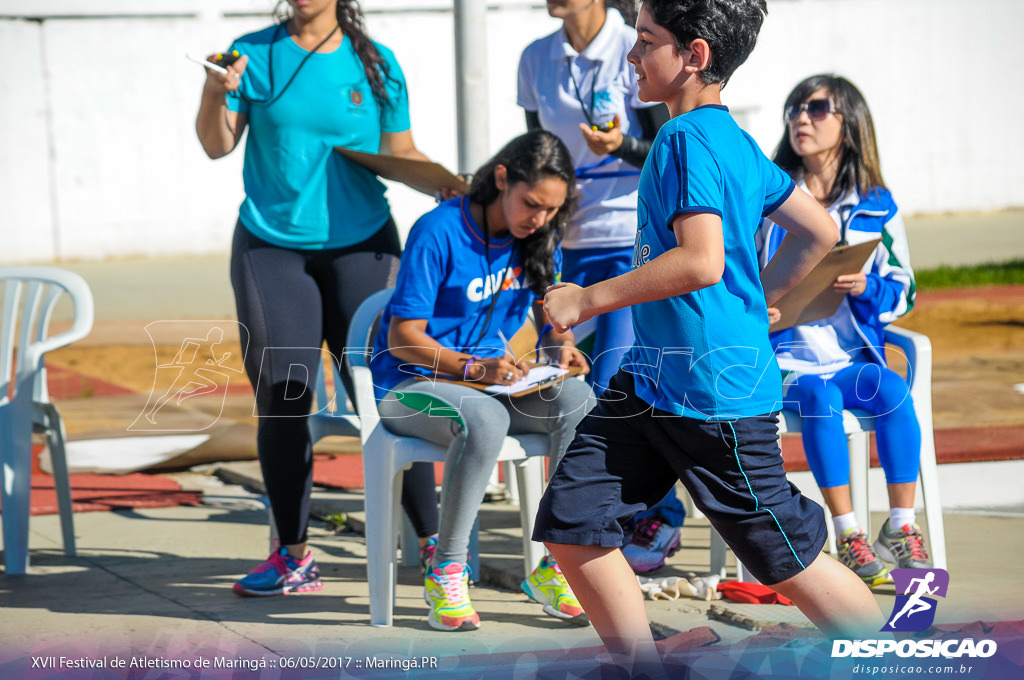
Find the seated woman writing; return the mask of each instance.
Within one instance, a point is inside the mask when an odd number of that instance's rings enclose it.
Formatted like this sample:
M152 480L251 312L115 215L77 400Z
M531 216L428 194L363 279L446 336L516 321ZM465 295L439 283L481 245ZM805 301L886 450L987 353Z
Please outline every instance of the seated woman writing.
M541 433L550 435L549 459L554 467L593 400L591 388L582 381L568 379L539 391L514 397L493 395L452 380L488 385L512 385L530 369L526 362L513 356L506 340L522 327L533 306L543 351L563 367L587 368L586 358L575 348L571 332L559 334L549 330L539 301L548 286L559 279L562 261L559 240L574 197L574 168L563 142L547 131L533 131L511 141L476 173L469 195L447 201L419 219L410 232L393 296L384 313L371 365L383 426L397 435L422 438L447 448L439 519L431 464L417 464L405 475L402 503L420 537L430 626L440 630L474 630L480 623L468 596L466 556L471 530L503 442L507 434ZM546 556L523 584L524 591L554 617L584 625L587 619L552 558ZM434 397L455 408L458 416L444 417L420 411Z

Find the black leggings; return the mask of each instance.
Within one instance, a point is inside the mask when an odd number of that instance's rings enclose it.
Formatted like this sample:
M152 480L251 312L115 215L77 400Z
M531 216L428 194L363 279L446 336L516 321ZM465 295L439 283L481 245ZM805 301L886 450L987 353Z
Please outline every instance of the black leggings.
M255 392L258 420L257 446L264 480L281 541L285 546L306 541L312 482L312 448L307 426L321 354L320 349L325 340L334 357L343 357L349 323L359 305L370 295L395 283L401 249L395 223L390 219L379 231L362 243L340 249L322 250L301 250L278 247L253 236L241 223L236 224L230 268L246 371ZM346 369L341 374L349 395L353 389ZM422 484L406 484L411 490L422 488Z

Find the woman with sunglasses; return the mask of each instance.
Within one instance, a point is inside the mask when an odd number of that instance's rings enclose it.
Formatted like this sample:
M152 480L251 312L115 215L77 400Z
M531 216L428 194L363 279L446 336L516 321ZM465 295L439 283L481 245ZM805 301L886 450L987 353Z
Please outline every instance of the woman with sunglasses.
M563 281L586 286L630 272L637 226L637 195L640 171L660 127L670 118L665 104L643 102L638 98L636 77L625 57L636 41L636 3L631 0L547 0L548 15L563 21L559 30L530 44L521 55L518 74L518 103L525 111L528 129L547 129L558 135L569 148L577 169L578 206L565 228ZM673 490L659 503L635 517L626 534L623 551L631 567L639 574L660 568L680 544L680 531L686 510ZM592 325L591 372L588 379L599 396L618 369L621 358L635 340L629 309L622 309L597 316Z
M574 346L572 333L557 334L547 325L540 301L548 286L560 279L562 257L559 242L574 200L574 168L565 145L551 133L535 130L513 140L475 173L469 195L449 200L418 220L409 235L395 291L383 315L370 365L383 426L399 435L424 439L447 448L438 522L433 465L416 466L425 479L406 474L401 502L420 537L429 625L439 630L475 630L481 623L468 597L466 556L471 529L504 440L507 434L538 433L550 435L549 456L553 470L580 421L591 406L592 391L585 382L573 379L518 397L495 396L437 375L484 385L511 386L530 368L512 354L507 342L523 325L532 306L541 337L537 345L563 367L576 366L586 372L586 359ZM552 616L574 623L588 622L555 562L546 556L522 586ZM438 416L439 409L457 412L450 417Z
M802 438L807 460L834 519L840 560L872 587L892 581L883 559L901 568L926 568L930 566L921 531L915 521L914 500L921 445L920 430L906 382L887 367L883 336L885 326L912 309L916 290L902 217L883 181L871 115L861 92L845 78L819 74L801 81L785 100L785 130L773 160L830 212L840 232L839 246L881 239L862 271L839 276L832 288L846 294L836 313L828 318L773 333L771 338L786 384L785 402L796 402L803 417ZM879 458L887 479L890 513L873 546L852 511L849 483L849 457L842 419L843 408L862 408L877 416L876 435ZM766 219L757 235L762 268L773 255L786 232ZM778 321L777 310L768 310L773 321Z
M354 0L289 0L275 25L237 39L226 54L209 57L227 71L208 69L195 128L204 151L214 160L233 151L248 127L243 173L245 193L235 228L230 268L247 374L256 392L258 456L282 547L233 586L239 595L265 596L322 589L316 562L306 543L312 476L312 453L307 421L324 340L334 356L342 357L350 317L365 298L393 282L401 247L380 180L334 151L334 146L412 158L425 158L414 146L410 126L407 92L402 72L391 51L367 37L360 8ZM305 372L290 369L295 364L305 366Z

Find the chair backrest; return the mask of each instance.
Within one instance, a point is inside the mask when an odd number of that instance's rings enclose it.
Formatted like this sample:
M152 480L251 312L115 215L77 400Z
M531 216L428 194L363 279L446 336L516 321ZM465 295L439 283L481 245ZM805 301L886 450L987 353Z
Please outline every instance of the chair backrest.
M22 386L32 384L34 402L49 402L43 358L47 352L67 345L86 336L92 329L94 317L93 297L89 286L81 276L72 272L52 267L30 266L0 267L0 283L3 287L3 302L0 311L0 405L9 399L11 380L15 381L15 393ZM72 326L62 333L49 337L49 324L57 303L62 294L69 295L74 311Z
M373 390L373 384L369 366L378 321L390 299L394 289L388 288L373 294L358 307L350 323L345 352L352 375L353 387L355 394L351 395L360 419L360 435L364 445L380 422Z
M348 335L346 341L346 354L351 366L357 366L368 367L369 359L373 348L374 336L379 328L378 322L393 293L394 288L386 288L375 293L363 301L357 309L350 323Z

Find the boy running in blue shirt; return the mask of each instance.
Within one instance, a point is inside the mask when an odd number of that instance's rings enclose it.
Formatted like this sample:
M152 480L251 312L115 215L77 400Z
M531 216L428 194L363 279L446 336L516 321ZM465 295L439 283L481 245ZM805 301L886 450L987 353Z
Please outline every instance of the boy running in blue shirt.
M768 337L768 307L807 274L839 237L827 212L761 153L755 141L737 126L719 98L722 85L752 51L767 9L764 0L645 0L637 21L638 39L628 58L635 68L641 100L666 102L673 117L660 131L644 167L639 188L638 229L631 272L584 288L564 283L550 287L543 303L551 324L560 331L612 310L631 305L636 340L596 409L581 424L542 501L533 539L546 542L610 653L636 659L655 659L653 642L637 580L620 552L623 522L661 499L678 478L751 574L791 600L826 634L848 637L879 629L883 617L870 591L850 570L821 552L827 534L822 510L787 481L777 440L777 410L782 406L779 373ZM759 273L753 236L763 215L784 226L788 234L772 261Z

